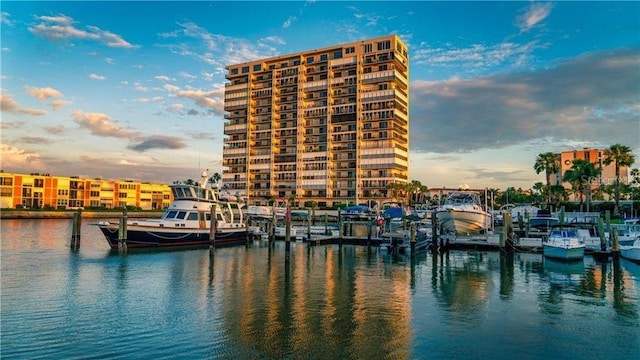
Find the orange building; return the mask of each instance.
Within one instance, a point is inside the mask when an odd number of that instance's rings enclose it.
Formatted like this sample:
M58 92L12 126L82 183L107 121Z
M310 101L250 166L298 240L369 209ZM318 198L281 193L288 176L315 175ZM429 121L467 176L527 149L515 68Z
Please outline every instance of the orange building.
M604 154L606 149L596 149L584 148L580 150L576 150L564 151L559 154L560 158L560 173L555 177L556 185L561 184L566 188L571 188L571 184L561 181L567 171L571 169L574 160L577 159L586 160L595 165L596 169L601 169L601 173L596 178L588 179L592 189L596 189L601 185L614 185L616 180L615 162L605 166L604 162L606 158ZM629 181L629 174L628 167L623 166L619 168L620 174L620 183L626 183Z
M111 209L115 208L132 207L148 210L167 208L173 199L168 185L124 180L104 180L100 178L82 178L75 176L69 177L35 173L29 174L21 174L0 172L0 208L38 208L49 207L57 209L104 208Z

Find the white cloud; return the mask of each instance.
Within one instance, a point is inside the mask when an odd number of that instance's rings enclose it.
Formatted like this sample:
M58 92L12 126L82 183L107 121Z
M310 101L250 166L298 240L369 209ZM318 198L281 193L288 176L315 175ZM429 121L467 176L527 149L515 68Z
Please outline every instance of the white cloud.
M295 16L291 16L283 23L282 27L285 28L289 28L293 22L294 22L298 19Z
M541 3L535 2L530 4L523 14L519 16L516 20L516 25L522 33L530 30L534 27L538 25L547 18L550 14L553 7L553 3Z
M107 78L104 76L93 73L88 76L90 79L99 80L104 80Z
M71 17L64 15L56 16L39 16L35 18L41 22L28 29L33 34L55 42L63 41L82 40L88 40L100 42L109 47L118 48L135 48L135 46L126 41L118 35L94 26L87 26L86 30L81 29L74 26L75 21Z

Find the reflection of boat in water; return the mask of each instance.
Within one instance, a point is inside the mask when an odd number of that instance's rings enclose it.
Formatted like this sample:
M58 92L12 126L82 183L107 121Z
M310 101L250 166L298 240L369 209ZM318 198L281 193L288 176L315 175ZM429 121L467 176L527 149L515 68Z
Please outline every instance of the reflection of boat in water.
M547 275L552 283L563 284L579 282L585 273L585 266L584 261L567 261L552 259L554 258L544 258L543 267L544 271Z
M622 266L631 276L633 278L640 284L640 262L635 262L625 258L621 258L620 263Z
M174 184L170 185L174 200L165 211L160 219L128 219L126 229L126 243L128 248L168 247L172 248L205 246L209 244L209 240L212 206L215 210L216 229L215 236L215 243L220 246L240 244L246 242L247 230L243 220L242 203L222 200L218 190L207 186L207 173L203 171L201 184ZM102 221L97 224L104 235L112 249L118 249L120 226L119 222Z
M492 224L492 215L481 203L478 193L469 191L456 191L448 195L443 205L437 210L437 214L439 225L443 233L453 233L461 235L475 234L484 232L488 230Z
M582 260L584 256L585 246L583 242L581 242L578 236L577 229L568 227L558 227L552 229L546 241L543 242L543 254L545 257L569 261L578 260Z

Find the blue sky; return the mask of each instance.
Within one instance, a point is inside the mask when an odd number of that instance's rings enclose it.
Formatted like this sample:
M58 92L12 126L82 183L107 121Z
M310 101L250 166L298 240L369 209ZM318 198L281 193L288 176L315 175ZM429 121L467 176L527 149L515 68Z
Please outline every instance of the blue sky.
M34 172L168 183L198 177L199 171L222 172L224 65L393 34L400 36L410 49L410 178L430 187L519 187L527 189L545 178L532 169L536 156L543 152L625 144L640 158L640 2L455 2L403 1L166 2L23 2L1 1L1 168L7 172Z

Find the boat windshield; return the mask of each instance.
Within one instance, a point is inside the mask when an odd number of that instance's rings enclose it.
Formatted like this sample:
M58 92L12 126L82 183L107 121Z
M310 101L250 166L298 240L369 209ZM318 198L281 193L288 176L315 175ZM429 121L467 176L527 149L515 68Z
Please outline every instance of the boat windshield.
M172 187L173 194L174 198L174 200L183 199L187 199L194 198L194 197L189 186L178 186L176 187Z
M453 205L459 205L474 204L478 203L477 197L472 194L456 193L458 194L453 194L447 198L446 203L446 204Z
M573 237L577 237L577 230L573 229L565 229L561 230L554 230L550 233L549 237L552 238L562 238Z

